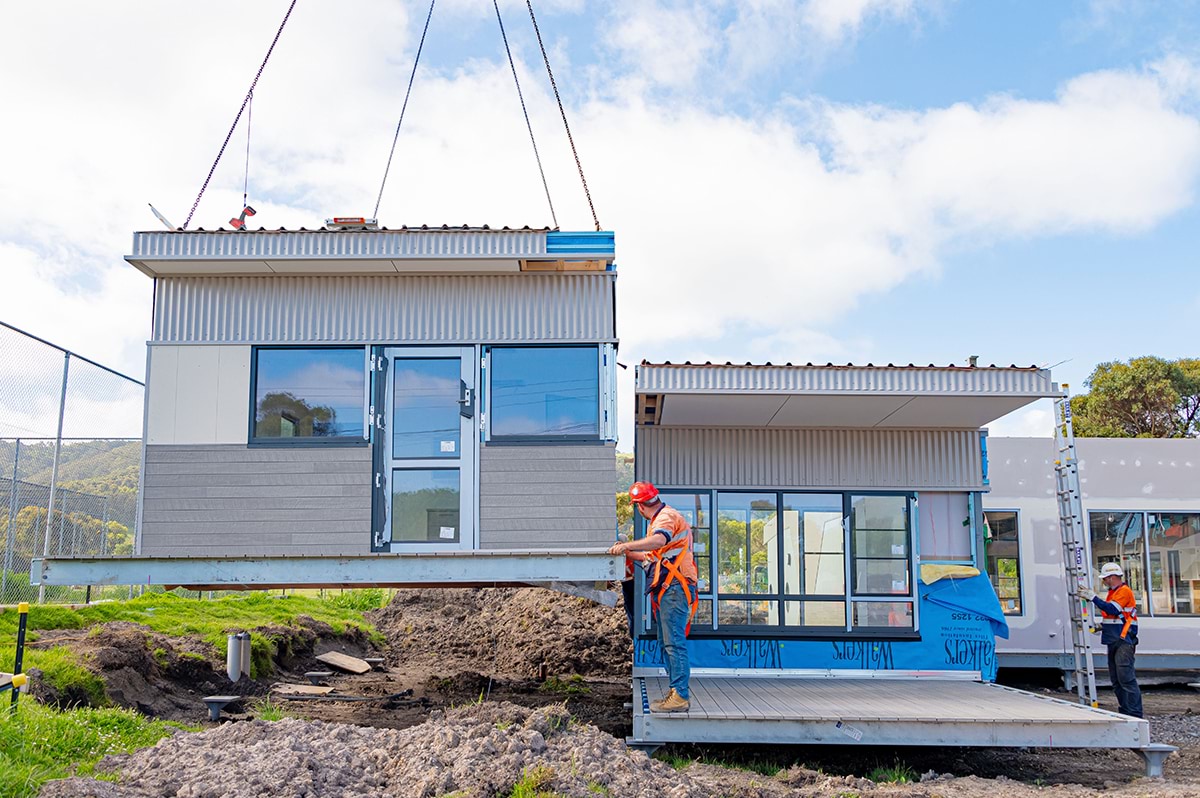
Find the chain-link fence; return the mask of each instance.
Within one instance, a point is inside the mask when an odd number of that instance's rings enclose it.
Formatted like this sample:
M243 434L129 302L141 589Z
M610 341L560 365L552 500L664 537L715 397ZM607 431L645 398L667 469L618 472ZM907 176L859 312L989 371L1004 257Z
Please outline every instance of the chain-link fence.
M140 473L144 385L137 380L0 322L0 544L0 605L26 601L81 602L102 595L88 587L31 587L29 573L31 560L40 556L61 557L119 556L132 554ZM105 597L127 596L127 587L104 590Z

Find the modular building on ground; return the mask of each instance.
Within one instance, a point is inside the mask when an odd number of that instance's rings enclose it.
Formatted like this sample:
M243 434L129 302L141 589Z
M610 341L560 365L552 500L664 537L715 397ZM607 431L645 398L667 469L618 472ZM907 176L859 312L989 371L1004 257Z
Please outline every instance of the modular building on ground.
M989 444L985 424L1041 398L1061 395L1046 369L1012 367L778 366L642 363L636 375L635 471L693 524L700 604L688 638L692 707L685 713L662 715L648 709L669 687L650 615L643 599L634 656L632 743L648 747L675 742L1114 747L1148 750L1146 721L996 685L996 638L1008 636L1007 619L984 568L987 549L984 496L989 488Z
M1172 678L1179 673L1200 669L1200 439L1110 439L1078 438L1076 442L1089 562L1094 575L1104 562L1117 561L1137 599L1139 613L1137 663L1140 678ZM1011 635L998 643L998 660L1001 667L1072 669L1071 642L1064 626L1069 622L1054 476L1055 442L1047 438L992 438L989 443L991 492L983 499L987 524L986 567L1000 598ZM1105 649L1096 643L1097 676L1106 677Z
M605 554L615 527L615 240L611 233L570 233L544 229L434 228L356 229L143 232L135 234L129 262L154 282L153 324L147 359L144 453L135 556L128 560L45 560L35 564L35 577L57 584L149 583L212 586L498 583L605 580L620 575L615 559Z

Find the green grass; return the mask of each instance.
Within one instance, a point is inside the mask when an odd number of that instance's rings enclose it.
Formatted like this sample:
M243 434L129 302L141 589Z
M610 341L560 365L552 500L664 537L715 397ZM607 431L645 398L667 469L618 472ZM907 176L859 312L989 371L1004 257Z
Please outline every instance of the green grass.
M512 788L509 792L504 794L506 798L557 798L557 794L544 788L555 781L556 775L551 768L544 766L536 766L526 770L521 779Z
M891 766L878 766L868 773L866 778L877 783L885 783L908 784L917 781L917 775L913 769L897 759Z
M777 775L785 767L775 762L759 759L754 759L747 761L735 761L707 756L702 756L694 758L673 753L668 750L655 753L653 758L662 761L676 770L683 770L695 763L700 763L730 769L734 769L770 777Z
M151 745L171 733L172 724L144 719L133 711L117 709L88 709L59 711L26 699L20 702L16 715L7 712L7 699L0 715L0 798L28 798L37 794L44 782L73 774L91 775L96 762L107 754L128 752Z
M379 589L343 593L326 600L310 596L281 596L259 592L206 600L187 599L172 593L149 593L131 600L95 604L75 609L43 605L30 607L28 626L31 632L26 639L36 639L36 630L77 629L114 621L126 621L145 625L157 632L173 637L195 635L210 643L218 654L224 650L229 630L253 629L266 626L292 626L300 616L307 616L330 625L338 635L353 627L361 628L374 642L381 643L383 638L362 618L362 611L353 607L382 601L383 593ZM269 672L279 641L278 637L259 634L252 638L252 670L257 676ZM15 609L2 609L0 613L0 641L14 640L17 631L18 615Z
M591 692L588 686L580 675L574 674L564 680L554 676L548 677L539 687L540 691L544 693L563 695L569 695L586 694Z
M260 720L274 722L288 718L293 717L291 713L285 708L283 704L274 700L270 697L267 697L257 703L254 707L255 717Z
M108 701L105 695L103 682L100 678L82 666L72 652L64 648L37 649L27 647L24 654L22 670L27 671L33 667L43 671L43 681L60 692L71 690L87 696L87 703L93 706L106 706ZM0 645L0 668L9 669L15 661L15 645ZM0 694L0 706L7 707L9 700L9 694Z

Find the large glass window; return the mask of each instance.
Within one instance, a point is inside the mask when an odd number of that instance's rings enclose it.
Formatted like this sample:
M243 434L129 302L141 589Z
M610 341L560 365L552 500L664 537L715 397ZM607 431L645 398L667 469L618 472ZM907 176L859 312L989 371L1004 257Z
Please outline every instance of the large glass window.
M1148 568L1152 615L1200 614L1200 514L1176 513L1152 513L1147 516L1149 549Z
M489 429L491 438L597 438L599 434L599 350L595 347L493 347L490 351Z
M1018 513L1010 511L986 511L984 515L986 528L986 569L1005 615L1022 615Z
M1093 573L1097 574L1104 563L1114 561L1123 567L1126 581L1134 593L1139 609L1146 609L1146 572L1144 559L1143 514L1139 512L1089 512Z
M858 599L892 596L909 597L912 593L909 512L909 501L906 496L890 495L860 495L851 497L850 530L852 561L851 575L853 598ZM912 601L858 601L854 603L853 627L888 627L911 628L914 624Z
M718 624L727 626L777 624L778 618L779 568L776 493L742 493L722 492L717 495L717 580Z
M809 600L784 602L784 621L786 625L826 627L844 627L846 622L845 595L845 532L842 521L842 494L784 494L782 507L783 537L783 590L786 595L802 596Z
M849 496L842 493L792 493L731 491L667 492L663 498L693 523L701 605L692 630L730 631L778 627L845 632L860 628L912 629L915 624L911 561L913 541L909 515L910 497L906 495ZM845 522L847 509L854 519L850 525Z
M365 352L363 348L324 348L259 348L255 350L254 391L255 402L253 439L257 441L313 441L363 439L366 384Z

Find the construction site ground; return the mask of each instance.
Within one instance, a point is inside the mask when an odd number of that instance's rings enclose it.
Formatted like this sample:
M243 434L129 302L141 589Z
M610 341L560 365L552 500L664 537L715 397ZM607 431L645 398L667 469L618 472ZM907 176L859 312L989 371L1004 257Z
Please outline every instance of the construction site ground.
M392 795L510 795L518 782L535 795L590 796L996 796L1200 796L1200 692L1184 687L1147 688L1144 702L1153 741L1180 746L1166 763L1164 779L1144 779L1142 761L1131 751L764 746L671 746L650 758L623 745L630 728L630 652L622 611L549 591L531 588L400 591L387 607L367 615L387 641L378 647L359 630L340 635L320 622L255 632L276 636L279 651L272 676L231 685L222 673L223 660L198 640L165 637L128 623L42 634L36 645L71 646L104 680L111 700L152 715L206 728L199 734L181 733L150 749L108 759L98 768L121 775L117 782L78 778L46 784L45 796ZM294 700L270 694L273 682L302 683L306 671L327 669L315 656L329 650L383 658L381 667L363 675L339 674L327 680L335 694ZM246 696L219 725L208 722L202 696L220 693ZM258 719L265 702L288 717L272 724ZM70 705L81 698L42 692L41 699ZM1111 691L1101 690L1101 707L1115 709Z

